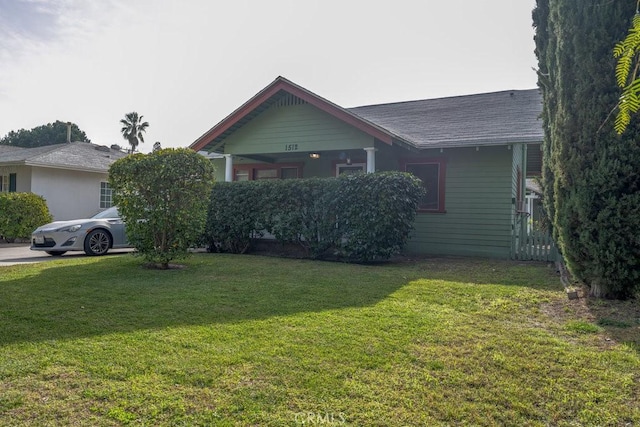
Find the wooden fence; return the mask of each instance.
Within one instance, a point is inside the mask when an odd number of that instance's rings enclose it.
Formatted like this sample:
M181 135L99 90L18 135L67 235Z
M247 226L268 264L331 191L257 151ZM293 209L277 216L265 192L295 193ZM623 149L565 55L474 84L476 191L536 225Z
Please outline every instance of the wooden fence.
M558 251L556 245L549 232L538 230L531 230L524 234L522 239L518 239L515 243L515 251L514 255L515 259L524 260L546 261L555 262L558 258Z

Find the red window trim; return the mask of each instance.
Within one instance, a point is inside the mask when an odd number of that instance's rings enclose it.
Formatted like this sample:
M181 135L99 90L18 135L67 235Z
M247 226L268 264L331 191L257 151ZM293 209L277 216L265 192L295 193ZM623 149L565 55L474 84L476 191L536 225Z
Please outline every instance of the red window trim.
M445 192L446 162L446 158L442 157L426 157L422 158L405 158L400 160L400 170L406 171L406 165L425 164L439 164L438 185L438 209L428 209L418 208L417 212L426 213L446 213L445 204Z
M233 168L233 181L236 181L236 176L238 171L249 171L249 181L255 180L255 170L278 169L278 176L281 177L281 168L291 168L296 167L298 170L298 178L303 178L303 167L304 163L300 162L293 163L262 163L240 164L235 164Z

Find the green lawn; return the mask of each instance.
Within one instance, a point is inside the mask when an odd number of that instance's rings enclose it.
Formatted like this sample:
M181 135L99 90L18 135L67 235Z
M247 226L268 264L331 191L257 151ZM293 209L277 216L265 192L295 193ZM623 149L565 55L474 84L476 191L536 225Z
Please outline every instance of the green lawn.
M0 425L35 425L351 425L361 426L430 425L640 425L640 311L635 303L568 301L553 268L543 264L479 260L432 259L367 266L250 256L198 254L185 261L185 269L158 271L141 268L141 260L128 255L97 258L72 258L38 264L0 268Z

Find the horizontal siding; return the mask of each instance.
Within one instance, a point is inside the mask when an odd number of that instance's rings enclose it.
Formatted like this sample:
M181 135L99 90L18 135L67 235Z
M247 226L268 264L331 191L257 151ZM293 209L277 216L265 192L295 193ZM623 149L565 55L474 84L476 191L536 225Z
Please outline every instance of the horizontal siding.
M513 150L508 150L505 146L473 148L465 148L411 152L398 146L390 147L382 144L378 148L376 163L379 170L396 170L403 159L445 158L446 162L445 213L418 213L406 251L427 254L498 257L507 259L510 255L513 218L514 165L516 161ZM295 143L304 163L304 177L333 175L333 164L339 151L373 146L372 138L308 104L269 108L226 139L225 152L236 155L289 153L284 146ZM319 160L310 161L306 152L321 151L337 150L333 153L324 153ZM224 161L216 160L217 178L224 180ZM362 159L366 158L366 153L360 151Z
M407 252L429 254L465 256L480 256L506 258L510 257L512 226L512 202L513 152L504 147L484 147L477 151L471 148L446 150L442 153L434 153L433 157L445 157L446 161L445 213L418 213L411 236L407 248Z
M264 154L292 152L304 152L351 149L368 147L373 145L373 138L324 112L308 104L288 106L273 106L245 125L227 138L225 152L232 154Z
M493 246L470 245L454 244L443 244L424 246L426 245L421 245L417 246L410 242L407 247L407 252L431 255L443 255L466 256L498 258L506 258L505 253L505 248Z

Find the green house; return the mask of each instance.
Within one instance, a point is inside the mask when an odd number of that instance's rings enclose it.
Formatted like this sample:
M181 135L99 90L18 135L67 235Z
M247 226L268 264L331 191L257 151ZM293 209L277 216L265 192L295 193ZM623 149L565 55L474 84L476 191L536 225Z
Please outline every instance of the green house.
M528 157L538 158L543 135L541 119L541 97L538 90L514 90L482 94L347 108L341 107L282 77L278 78L191 144L193 150L214 153L219 181L329 177L345 173L398 170L412 173L421 178L428 192L421 203L407 249L409 253L517 258L526 239L526 182Z

